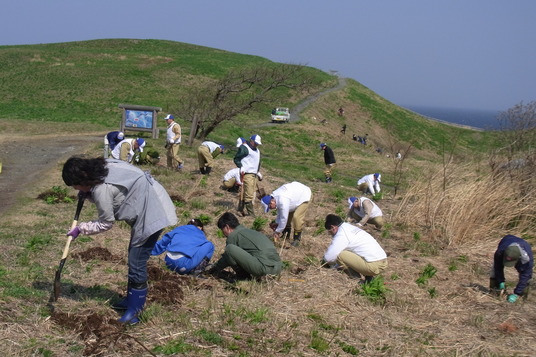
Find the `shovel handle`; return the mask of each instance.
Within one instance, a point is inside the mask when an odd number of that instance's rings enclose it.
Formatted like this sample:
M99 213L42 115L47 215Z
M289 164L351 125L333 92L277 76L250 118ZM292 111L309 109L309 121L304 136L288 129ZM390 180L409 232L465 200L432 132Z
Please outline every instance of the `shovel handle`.
M71 231L77 226L79 217L84 203L84 198L80 197L78 201L77 207L73 221L71 227L69 231ZM66 258L68 254L73 237L69 235L66 242L63 252L62 256L62 260Z

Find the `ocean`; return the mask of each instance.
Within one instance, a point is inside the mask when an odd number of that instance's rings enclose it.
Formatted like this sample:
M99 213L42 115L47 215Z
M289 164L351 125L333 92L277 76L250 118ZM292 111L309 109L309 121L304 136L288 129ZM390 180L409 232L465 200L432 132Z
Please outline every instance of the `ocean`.
M451 123L465 125L486 130L498 130L500 127L497 118L499 111L489 110L465 109L445 108L441 108L418 106L402 106L407 109L427 117Z

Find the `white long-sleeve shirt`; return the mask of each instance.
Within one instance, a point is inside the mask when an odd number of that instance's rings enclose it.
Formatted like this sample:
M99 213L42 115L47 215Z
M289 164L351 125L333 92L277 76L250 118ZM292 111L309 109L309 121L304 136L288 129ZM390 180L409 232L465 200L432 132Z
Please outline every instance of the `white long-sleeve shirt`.
M276 221L278 225L275 232L280 233L284 230L287 224L289 213L295 211L302 203L310 201L312 194L310 188L298 182L295 181L284 185L272 192L271 196L275 199L276 203L277 214Z
M337 232L334 237L324 256L324 260L329 263L334 263L339 255L343 250L347 250L358 255L368 262L378 261L387 258L386 253L376 240L367 232L359 228L348 223L342 223L339 227Z
M224 175L223 180L224 181L228 181L234 177L237 185L242 185L242 182L240 176L241 176L240 169L241 168L235 168L230 170Z
M358 180L357 184L358 186L362 184L363 183L367 183L369 191L374 195L376 192L380 192L380 187L379 182L375 179L374 174L370 174L365 176Z

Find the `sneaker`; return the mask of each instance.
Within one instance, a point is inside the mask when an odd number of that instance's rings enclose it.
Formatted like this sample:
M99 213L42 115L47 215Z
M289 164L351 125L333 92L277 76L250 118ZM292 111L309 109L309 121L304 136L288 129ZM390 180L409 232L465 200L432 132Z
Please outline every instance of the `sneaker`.
M182 163L178 165L177 168L178 169L180 170L181 169L184 167L183 163Z

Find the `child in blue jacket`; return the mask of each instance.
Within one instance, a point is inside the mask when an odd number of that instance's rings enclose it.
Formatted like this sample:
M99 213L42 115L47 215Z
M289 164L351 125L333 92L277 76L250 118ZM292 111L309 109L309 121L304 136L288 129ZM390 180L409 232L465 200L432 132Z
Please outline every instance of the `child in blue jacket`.
M198 219L191 219L187 225L179 226L167 233L157 242L150 255L159 255L166 251L165 261L168 268L182 275L187 274L196 274L202 272L209 262L214 252L214 245L205 236L202 222Z

